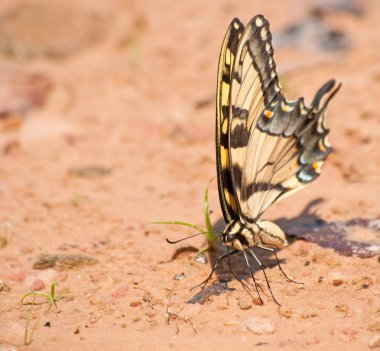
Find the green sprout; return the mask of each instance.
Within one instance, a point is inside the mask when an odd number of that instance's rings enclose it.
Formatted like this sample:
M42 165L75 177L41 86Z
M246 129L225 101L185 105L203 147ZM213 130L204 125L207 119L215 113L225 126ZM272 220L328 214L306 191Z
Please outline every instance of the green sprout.
M160 224L179 225L193 228L197 231L205 236L209 244L208 248L200 250L197 256L201 254L210 249L211 250L214 248L216 240L215 232L211 223L210 216L209 204L208 195L208 190L209 186L213 179L211 179L208 183L205 189L204 196L204 217L206 229L204 229L194 224L186 222L180 221L153 221L149 223Z
M21 299L21 303L24 305L27 304L32 305L28 311L28 316L26 321L24 337L24 345L29 345L32 341L32 336L36 326L36 324L31 330L29 334L29 326L32 316L32 310L35 303L36 297L39 295L47 298L49 304L47 312L49 312L53 304L58 309L56 302L61 298L63 294L56 295L55 287L58 285L56 282L52 282L50 290L50 293L47 293L38 291L34 291L24 294ZM32 302L28 303L24 303L24 301L28 296L33 296Z
M28 297L33 295L33 302L29 304L34 305L35 303L35 297L38 295L46 297L48 301L49 305L47 312L50 311L51 308L53 304L57 309L56 301L57 301L61 298L63 294L60 294L56 296L55 292L55 288L58 284L55 281L51 283L50 293L43 292L39 291L34 291L24 294L22 298L21 299L21 303L24 304L24 300Z

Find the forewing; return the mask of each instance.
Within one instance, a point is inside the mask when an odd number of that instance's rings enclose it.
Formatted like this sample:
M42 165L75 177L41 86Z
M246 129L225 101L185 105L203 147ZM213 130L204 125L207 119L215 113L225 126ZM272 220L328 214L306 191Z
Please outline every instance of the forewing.
M234 19L229 26L222 45L219 61L217 84L217 100L216 123L216 149L217 169L218 187L221 206L225 221L228 223L233 219L237 217L237 203L233 188L230 170L230 165L228 149L229 127L229 101L231 82L231 73L236 54L238 43L244 28L242 24L238 19Z
M247 213L248 209L248 205L246 200L241 194L243 183L242 178L245 165L248 143L252 129L256 125L258 120L266 106L270 106L277 101L282 98L273 55L273 49L271 41L272 37L269 28L269 23L262 15L258 15L251 20L245 28L240 40L233 65L231 77L231 85L229 95L229 153L232 183L239 213Z

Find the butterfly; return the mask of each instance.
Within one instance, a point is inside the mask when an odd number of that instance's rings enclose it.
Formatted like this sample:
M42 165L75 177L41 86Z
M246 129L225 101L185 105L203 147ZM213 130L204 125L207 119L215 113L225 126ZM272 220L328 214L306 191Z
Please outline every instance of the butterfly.
M328 104L342 86L333 80L328 81L317 92L310 106L306 105L303 98L292 101L285 98L282 92L273 55L272 37L267 19L261 15L256 15L245 27L237 18L233 19L226 33L222 46L218 65L216 109L216 152L218 191L223 216L227 225L222 234L222 239L228 250L227 254L218 258L213 272L220 260L236 253L243 253L258 292L257 286L248 260L248 256L253 257L262 269L263 266L251 248L256 247L273 252L288 245L285 234L279 226L261 218L268 207L303 188L320 176L322 166L332 150L327 138L329 131L325 122Z

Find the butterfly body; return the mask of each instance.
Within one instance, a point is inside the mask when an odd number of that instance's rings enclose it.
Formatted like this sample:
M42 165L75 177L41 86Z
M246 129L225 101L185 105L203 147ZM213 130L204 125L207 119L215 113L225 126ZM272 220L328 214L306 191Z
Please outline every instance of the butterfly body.
M251 223L245 222L239 219L235 219L228 224L222 235L222 240L226 246L232 246L240 251L246 250L255 246L281 249L288 245L284 232L274 223L267 221L259 221Z

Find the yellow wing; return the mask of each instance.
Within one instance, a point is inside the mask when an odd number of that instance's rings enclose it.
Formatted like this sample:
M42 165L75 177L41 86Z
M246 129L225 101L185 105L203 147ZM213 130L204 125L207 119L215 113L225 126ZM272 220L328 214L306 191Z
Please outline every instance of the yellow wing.
M229 118L228 111L231 80L231 73L240 37L244 27L238 19L234 19L231 23L228 29L223 42L219 60L217 87L217 102L216 125L216 152L217 168L218 186L220 201L224 218L227 223L238 216L236 200L233 188L230 171L230 166L228 149L229 125Z

